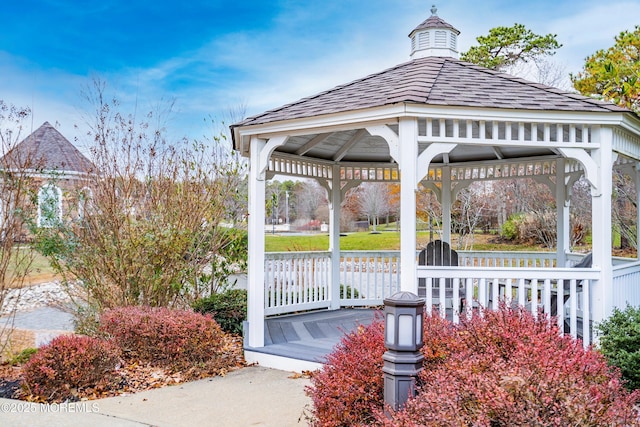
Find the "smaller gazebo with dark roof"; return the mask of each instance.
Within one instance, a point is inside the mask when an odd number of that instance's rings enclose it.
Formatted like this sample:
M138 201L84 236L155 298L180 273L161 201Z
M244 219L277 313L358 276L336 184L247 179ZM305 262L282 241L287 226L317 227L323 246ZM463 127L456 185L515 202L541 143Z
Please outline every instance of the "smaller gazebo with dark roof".
M62 219L63 212L72 212L76 215L81 215L83 211L81 200L90 196L91 191L87 186L88 179L91 175L96 173L96 166L85 156L58 131L48 122L46 122L0 158L0 169L10 170L20 170L30 176L38 194L37 207L37 225L42 226L51 226L57 221Z
M460 61L457 50L458 30L438 17L433 8L431 17L411 31L411 61L249 118L231 126L234 148L249 158L249 238L247 360L284 367L268 355L271 336L265 317L311 310L374 305L398 290L418 293L419 286L426 286L427 310L431 311L439 299L438 311L456 321L463 315L470 315L472 304L466 304L466 313L457 311L461 299L486 307L495 307L500 298L512 300L537 314L539 309L557 316L558 325L588 345L592 342L592 325L608 317L614 308L640 304L640 260L614 260L611 248L612 175L614 167L629 173L640 187L640 118L630 110ZM416 239L416 193L419 183L435 192L442 205L442 241L451 242L451 206L459 192L474 182L529 178L546 184L556 199L557 247L554 253L485 255L459 253L465 266L418 266ZM265 181L276 174L316 180L328 191L330 206L330 245L328 253L264 254ZM340 206L347 190L363 182L400 183L400 252L385 254L346 254L340 250ZM571 254L569 212L572 185L583 176L592 188L592 262L586 267L580 264L581 254ZM341 285L356 287L357 296L340 294ZM444 283L465 285L452 287L453 295L445 296ZM439 286L438 296L430 292ZM445 297L454 301L445 306Z

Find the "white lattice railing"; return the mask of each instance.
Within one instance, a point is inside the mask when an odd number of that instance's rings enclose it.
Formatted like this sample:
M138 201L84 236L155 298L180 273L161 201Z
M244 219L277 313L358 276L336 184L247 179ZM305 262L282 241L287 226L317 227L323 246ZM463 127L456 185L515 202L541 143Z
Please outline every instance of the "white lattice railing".
M340 302L342 306L357 306L380 305L384 299L399 291L400 287L399 252L379 251L342 251L340 263L340 282L342 289Z
M621 263L613 266L613 306L623 310L627 304L634 306L640 306L640 261Z
M265 315L271 315L289 313L299 311L330 307L331 298L329 285L330 263L330 254L326 252L285 252L283 253L271 253L265 254Z
M567 324L565 329L575 336L583 337L587 344L591 342L591 314L589 296L598 285L599 269L572 268L584 255L568 254L566 268L555 268L555 252L510 252L458 251L460 267L419 266L417 274L424 286L422 290L428 309L434 308L458 321L460 317L460 300L473 301L473 304L463 304L462 314L476 306L495 308L501 299L524 306L535 314L540 308L545 313L557 316L558 324ZM332 307L331 270L331 253L323 251L313 252L265 253L265 315L272 315ZM339 264L340 306L369 306L382 305L384 299L400 290L399 251L342 251ZM613 306L623 308L627 303L640 306L640 261L615 259L613 269ZM433 287L443 284L434 291Z
M569 268L498 268L446 267L420 266L417 270L418 279L424 279L427 312L437 309L442 316L451 315L454 322L458 322L461 316L478 307L497 308L500 301L524 307L537 316L539 310L554 317L560 327L574 337L582 337L585 347L591 343L591 324L590 295L594 287L598 285L599 270L595 269Z

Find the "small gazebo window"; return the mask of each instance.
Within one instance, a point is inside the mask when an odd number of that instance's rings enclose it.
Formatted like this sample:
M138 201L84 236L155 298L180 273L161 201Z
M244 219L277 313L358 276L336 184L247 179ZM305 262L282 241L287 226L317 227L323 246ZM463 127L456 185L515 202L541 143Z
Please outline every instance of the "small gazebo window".
M52 227L60 221L62 217L62 192L57 186L49 184L41 187L38 193L38 226L43 227Z
M446 47L446 36L447 32L445 31L435 31L435 43L436 47Z

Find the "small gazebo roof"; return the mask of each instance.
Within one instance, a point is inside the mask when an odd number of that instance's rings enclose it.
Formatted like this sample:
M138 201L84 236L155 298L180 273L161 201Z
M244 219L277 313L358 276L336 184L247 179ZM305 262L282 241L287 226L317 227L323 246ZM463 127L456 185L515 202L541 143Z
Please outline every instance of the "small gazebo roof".
M1 164L13 164L26 166L31 169L35 169L47 171L57 171L63 173L80 173L84 174L95 173L96 169L92 162L88 159L56 129L48 122L46 122L24 139L5 155Z

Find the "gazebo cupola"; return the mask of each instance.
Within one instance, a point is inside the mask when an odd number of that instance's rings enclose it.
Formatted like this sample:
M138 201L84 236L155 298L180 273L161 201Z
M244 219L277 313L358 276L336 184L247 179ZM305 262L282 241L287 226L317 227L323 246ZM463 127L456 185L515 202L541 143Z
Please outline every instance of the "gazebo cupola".
M431 9L432 15L426 20L415 28L409 35L411 39L411 59L433 56L458 58L457 43L457 37L461 32L437 16L437 9L434 4Z

